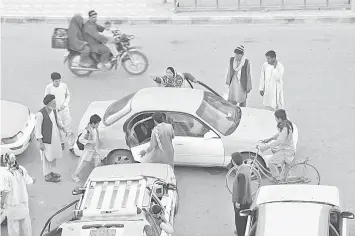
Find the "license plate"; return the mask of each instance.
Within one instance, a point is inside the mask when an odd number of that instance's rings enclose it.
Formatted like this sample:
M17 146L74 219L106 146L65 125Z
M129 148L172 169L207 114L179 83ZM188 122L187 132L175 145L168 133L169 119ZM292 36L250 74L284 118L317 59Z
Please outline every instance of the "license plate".
M115 236L116 234L116 229L92 229L94 230L90 230L90 236Z

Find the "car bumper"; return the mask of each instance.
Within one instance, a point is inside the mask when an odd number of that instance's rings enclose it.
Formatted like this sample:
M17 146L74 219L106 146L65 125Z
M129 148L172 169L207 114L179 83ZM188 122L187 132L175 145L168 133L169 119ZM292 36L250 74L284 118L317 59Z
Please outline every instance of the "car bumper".
M16 155L19 155L23 153L27 148L31 142L34 135L35 121L35 115L31 113L31 117L29 121L28 122L28 126L26 127L22 130L23 134L21 138L15 142L10 144L5 144L1 145L1 148L5 148L3 149L8 150Z

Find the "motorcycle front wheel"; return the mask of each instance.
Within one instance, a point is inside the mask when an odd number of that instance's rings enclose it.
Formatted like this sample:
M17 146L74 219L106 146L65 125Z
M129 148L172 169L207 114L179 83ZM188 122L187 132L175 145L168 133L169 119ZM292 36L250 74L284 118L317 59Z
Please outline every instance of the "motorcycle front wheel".
M88 76L94 71L83 70L80 70L72 68L73 67L80 67L80 56L81 55L77 54L69 58L68 59L68 66L70 71L75 75L79 77L83 77Z
M148 68L149 64L147 57L141 52L137 51L129 51L123 60L122 63L124 68L129 74L134 75L140 75L144 73L145 73Z

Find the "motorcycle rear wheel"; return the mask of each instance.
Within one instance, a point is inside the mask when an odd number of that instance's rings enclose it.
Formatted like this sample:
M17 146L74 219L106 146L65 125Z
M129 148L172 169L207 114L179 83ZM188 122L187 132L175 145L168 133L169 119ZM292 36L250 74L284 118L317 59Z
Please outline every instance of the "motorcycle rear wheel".
M75 75L79 77L85 77L90 75L93 71L89 71L73 69L72 66L77 66L79 67L80 60L80 56L81 55L77 54L69 58L68 59L68 67L71 72Z
M126 57L122 62L124 68L129 74L134 75L140 75L144 73L145 73L148 68L149 64L148 59L142 52L136 51L131 51L129 52L130 56L126 54ZM143 64L142 68L141 66L140 68L139 65L134 65L139 63L136 62L138 58L139 61L139 59L143 61L138 64ZM136 68L136 70L132 70L131 68L132 66ZM132 60L132 59L136 61L134 63Z

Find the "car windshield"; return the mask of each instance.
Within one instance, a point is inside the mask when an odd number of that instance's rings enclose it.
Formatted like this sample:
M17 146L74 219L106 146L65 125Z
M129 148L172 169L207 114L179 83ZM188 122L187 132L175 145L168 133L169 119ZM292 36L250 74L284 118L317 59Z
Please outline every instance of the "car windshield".
M196 114L218 131L224 135L227 136L234 132L238 126L240 122L241 118L241 109L237 106L235 106L230 103L226 101L222 98L215 95L210 92L205 91L203 100L200 106L196 112Z
M114 102L107 108L103 118L103 123L106 125L110 125L121 118L128 114L131 110L130 101L135 94L136 92L126 96L121 99Z
M256 233L251 236L273 236L277 235L300 236L298 235L307 236L327 235L328 231L328 221L329 207L322 204L299 202L277 202L260 205L258 211Z

